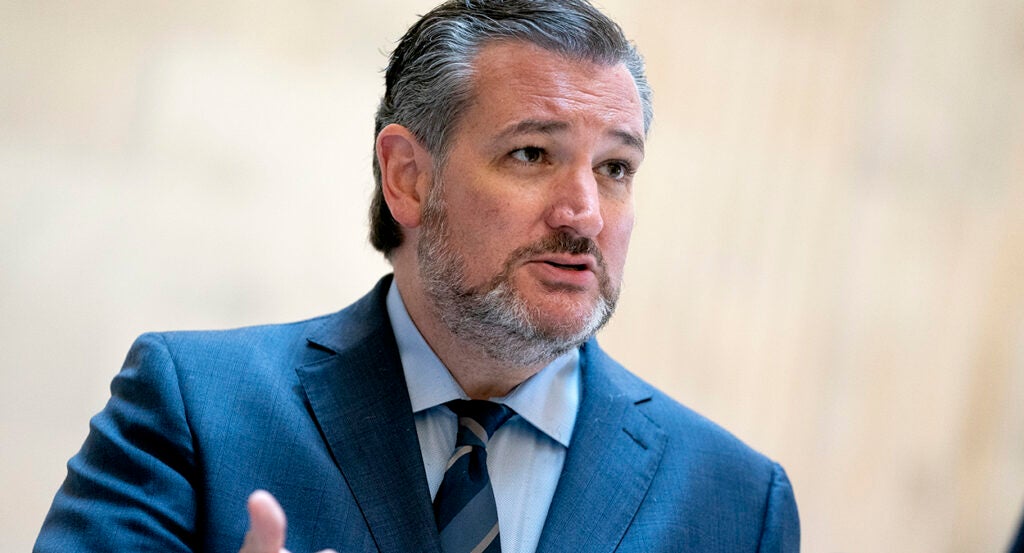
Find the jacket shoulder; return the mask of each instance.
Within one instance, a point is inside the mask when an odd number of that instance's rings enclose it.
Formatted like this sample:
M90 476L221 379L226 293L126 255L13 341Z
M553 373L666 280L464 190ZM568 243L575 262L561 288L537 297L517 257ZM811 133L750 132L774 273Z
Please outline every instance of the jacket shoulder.
M294 366L317 360L322 353L337 351L390 328L385 306L385 298L391 279L390 275L381 279L372 291L340 311L307 319L287 323L250 326L224 330L199 330L156 332L144 334L137 339L131 351L157 345L166 349L174 362L181 363L180 368L192 363L206 366L243 361L250 365L268 364Z
M230 358L258 359L287 361L280 358L291 350L305 347L307 336L327 320L340 314L336 313L288 323L255 325L230 329L208 330L183 330L148 332L137 338L131 350L149 347L161 347L167 350L175 362L226 360Z

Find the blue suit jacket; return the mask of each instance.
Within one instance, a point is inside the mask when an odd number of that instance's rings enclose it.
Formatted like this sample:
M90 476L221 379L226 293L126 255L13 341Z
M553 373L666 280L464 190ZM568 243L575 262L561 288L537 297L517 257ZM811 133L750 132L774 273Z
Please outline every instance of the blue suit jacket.
M94 419L82 450L68 462L68 476L56 496L35 547L36 552L238 551L247 527L246 498L255 488L266 488L278 498L289 517L287 548L296 553L307 553L331 546L341 552L440 552L412 411L385 303L388 277L364 298L339 313L298 323L216 332L186 332L144 335L137 340L111 386L112 398ZM582 400L572 441L539 545L539 552L790 552L799 550L799 524L792 490L783 469L725 431L633 376L590 341L582 348Z
M1011 545L1008 551L1010 553L1024 553L1024 519L1022 519L1018 532Z

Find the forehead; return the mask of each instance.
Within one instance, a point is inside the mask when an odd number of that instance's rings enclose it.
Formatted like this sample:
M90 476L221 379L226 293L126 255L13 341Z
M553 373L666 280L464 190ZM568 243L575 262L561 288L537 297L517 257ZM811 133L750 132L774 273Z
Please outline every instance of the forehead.
M516 41L499 41L484 46L475 58L472 85L472 100L464 117L485 125L494 125L525 118L562 121L568 124L588 124L614 127L643 137L643 113L638 91L632 76L623 63L609 65L571 58L526 42Z

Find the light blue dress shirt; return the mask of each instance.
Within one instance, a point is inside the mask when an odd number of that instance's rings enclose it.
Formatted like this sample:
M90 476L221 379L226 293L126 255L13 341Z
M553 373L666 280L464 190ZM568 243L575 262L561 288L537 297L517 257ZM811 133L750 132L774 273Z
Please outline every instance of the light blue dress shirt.
M580 395L579 349L575 348L551 363L503 397L491 399L509 406L518 414L499 428L489 442L487 464L494 491L500 529L501 546L504 553L533 553L536 549L558 481L575 424ZM469 398L423 338L407 313L396 284L392 282L387 299L387 308L397 343L410 397L428 484L432 499L439 488L447 461L454 450L457 427L457 417L443 404L451 400Z

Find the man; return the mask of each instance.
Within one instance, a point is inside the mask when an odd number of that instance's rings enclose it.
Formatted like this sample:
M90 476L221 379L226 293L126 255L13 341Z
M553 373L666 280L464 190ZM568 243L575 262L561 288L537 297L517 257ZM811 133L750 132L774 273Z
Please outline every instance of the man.
M369 295L339 313L300 323L219 332L148 334L136 342L81 452L69 462L69 474L42 529L36 551L180 551L307 552L329 547L342 552L560 551L679 552L798 551L799 530L793 493L782 468L635 377L603 353L592 336L610 317L617 299L633 221L632 188L651 118L650 95L640 59L617 26L583 0L478 0L444 3L413 25L392 54L376 125L376 195L371 208L371 240L395 268Z

